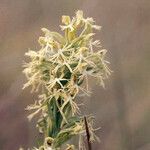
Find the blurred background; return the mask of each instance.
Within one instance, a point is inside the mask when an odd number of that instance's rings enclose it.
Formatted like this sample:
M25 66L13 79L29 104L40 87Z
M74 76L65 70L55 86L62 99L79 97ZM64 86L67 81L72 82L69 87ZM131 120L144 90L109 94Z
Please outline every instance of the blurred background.
M84 11L85 15L89 17L93 17L96 21L96 23L102 26L102 30L97 34L96 38L100 39L102 44L108 51L107 58L111 63L110 67L113 71L112 75L106 82L106 88L104 89L95 84L95 80L90 79L90 87L92 91L91 97L84 98L85 104L86 107L82 108L83 113L89 114L93 113L96 118L96 127L102 127L97 133L102 142L93 144L93 150L150 150L150 76L150 0L74 0L0 0L0 150L16 150L21 146L26 148L35 146L39 135L35 127L35 123L36 119L29 123L26 117L29 114L24 109L28 104L33 102L36 98L36 95L30 95L30 89L22 90L22 86L26 81L25 77L22 73L22 64L25 59L24 54L29 48L34 49L38 49L39 47L37 42L38 38L42 33L40 29L46 27L51 30L60 31L59 24L61 24L61 15L68 15L73 16L76 10L80 9Z

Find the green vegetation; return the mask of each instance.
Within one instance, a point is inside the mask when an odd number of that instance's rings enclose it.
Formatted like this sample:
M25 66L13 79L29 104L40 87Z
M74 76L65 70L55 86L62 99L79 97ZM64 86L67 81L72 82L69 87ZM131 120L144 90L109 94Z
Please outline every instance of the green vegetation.
M45 28L41 28L44 33L44 36L39 38L39 42L41 49L37 51L29 50L25 55L29 57L31 61L24 64L24 72L27 78L27 82L23 88L30 86L32 87L32 92L39 92L39 99L35 101L34 105L29 105L26 109L33 112L27 117L31 120L37 114L39 118L37 122L37 126L40 133L44 134L44 139L42 144L37 148L32 149L39 150L57 150L62 148L68 150L78 149L82 149L83 143L83 137L87 135L87 127L90 135L89 140L91 142L98 139L94 133L93 122L93 116L86 116L87 122L87 126L85 124L85 117L81 115L77 99L76 98L80 91L81 93L89 95L90 93L88 89L88 76L91 76L97 79L100 85L104 86L103 80L110 75L110 71L106 64L108 63L105 59L106 50L101 48L100 42L97 40L93 40L94 35L93 30L100 30L100 26L95 25L93 18L83 18L83 11L77 11L76 16L71 19L69 16L62 16L62 21L63 25L60 26L62 31L64 31L64 36L56 32L53 32ZM79 148L75 145L68 145L67 143L73 136L79 136Z

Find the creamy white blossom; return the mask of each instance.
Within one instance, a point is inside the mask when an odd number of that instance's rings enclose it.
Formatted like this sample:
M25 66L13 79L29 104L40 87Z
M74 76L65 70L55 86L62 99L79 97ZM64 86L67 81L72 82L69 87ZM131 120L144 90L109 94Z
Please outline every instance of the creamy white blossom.
M41 47L42 48L36 51L30 50L24 55L30 57L31 61L24 64L24 72L28 80L26 84L25 83L23 89L31 85L32 91L39 91L40 95L38 100L33 104L27 107L27 110L35 111L28 116L30 120L37 114L41 115L38 121L37 126L40 132L43 132L47 138L54 138L50 147L44 145L44 149L49 150L60 147L63 143L69 139L74 135L80 134L84 134L85 130L84 123L82 117L79 117L77 113L79 112L79 107L76 101L76 97L81 91L85 94L89 95L90 92L88 88L88 77L91 76L99 80L100 85L104 86L104 79L110 75L110 71L107 65L108 63L105 59L105 57L107 50L100 48L102 47L99 40L94 40L94 35L93 30L100 30L100 26L95 25L95 21L91 18L84 18L82 11L77 11L76 16L71 19L69 16L62 16L62 23L65 24L60 26L65 33L65 35L60 34L49 30L45 28L41 28L44 33L44 36L40 37L38 41ZM95 138L93 134L94 130L91 125L90 128L91 135L92 140Z

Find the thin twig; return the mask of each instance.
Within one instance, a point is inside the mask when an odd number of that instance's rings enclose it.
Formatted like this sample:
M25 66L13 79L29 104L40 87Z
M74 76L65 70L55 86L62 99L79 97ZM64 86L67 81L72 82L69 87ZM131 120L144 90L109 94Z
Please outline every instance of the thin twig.
M90 136L89 129L86 117L84 116L85 127L86 133L87 138L88 150L92 150L92 146L90 140Z

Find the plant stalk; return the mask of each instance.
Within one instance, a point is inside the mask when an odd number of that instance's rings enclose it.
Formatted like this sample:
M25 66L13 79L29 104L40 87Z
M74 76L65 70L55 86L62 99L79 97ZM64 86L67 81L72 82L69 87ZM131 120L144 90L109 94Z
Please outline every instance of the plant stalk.
M90 136L89 129L86 117L84 115L84 120L86 133L87 139L88 150L92 150L92 146L90 140Z

